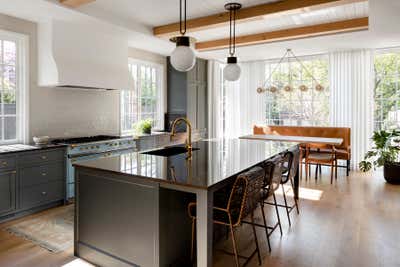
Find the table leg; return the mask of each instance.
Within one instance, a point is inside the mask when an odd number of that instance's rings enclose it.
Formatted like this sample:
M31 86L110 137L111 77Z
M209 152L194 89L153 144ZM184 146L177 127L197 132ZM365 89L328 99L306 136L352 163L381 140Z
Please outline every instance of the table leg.
M303 163L299 162L299 167L297 169L296 175L294 177L294 195L295 199L299 200L299 188L300 172L300 165Z
M211 267L213 263L212 252L213 230L213 218L212 214L213 210L213 193L206 191L200 191L196 194L197 198L197 247L197 267Z

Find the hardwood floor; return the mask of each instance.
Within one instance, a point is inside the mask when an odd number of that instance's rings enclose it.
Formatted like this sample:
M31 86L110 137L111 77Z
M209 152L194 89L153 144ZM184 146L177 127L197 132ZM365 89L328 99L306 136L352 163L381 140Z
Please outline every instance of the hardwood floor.
M400 266L400 258L398 254L400 250L400 186L389 185L383 179L381 174L377 173L372 176L354 172L347 179L344 170L340 170L338 180L331 186L329 176L329 170L325 169L322 178L317 181L313 178L307 181L302 180L301 187L300 215L292 214L292 228L288 226L285 210L280 210L284 233L282 238L277 230L271 237L272 252L268 253L264 232L260 228L258 232L263 260L262 266L269 267L321 267L340 267L353 266L357 267ZM74 260L71 249L62 253L54 254L23 239L9 234L0 230L0 266L15 267L33 267L86 266L80 263L65 265ZM245 224L237 233L240 253L244 254L254 248L250 227ZM215 257L215 266L233 266L233 260L231 256L216 252ZM230 240L217 246L230 248ZM258 266L256 257L247 266ZM0 225L0 229L5 227L10 223Z

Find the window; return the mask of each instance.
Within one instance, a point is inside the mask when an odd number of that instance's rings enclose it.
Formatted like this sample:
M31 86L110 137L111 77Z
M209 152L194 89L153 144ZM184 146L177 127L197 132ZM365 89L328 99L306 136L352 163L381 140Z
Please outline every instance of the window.
M162 90L163 72L163 67L164 66L152 63L133 60L130 60L129 65L129 71L133 82L131 90L126 90L121 92L121 130L122 134L131 134L135 129L135 124L142 120L149 119L153 120L153 127L159 128L163 128L163 94Z
M400 128L400 49L398 50L385 50L379 51L375 54L374 65L375 70L374 93L375 110L374 111L374 130L386 130L396 128Z
M329 98L328 77L328 59L324 56L311 57L300 59L304 65L311 73L309 73L302 68L297 61L281 63L274 73L274 70L279 64L275 61L266 63L266 77L273 73L271 80L279 89L276 93L266 92L266 123L270 125L283 125L306 126L325 126L329 125ZM294 89L288 93L282 89L289 81L288 75L289 69L289 63L293 74L292 82ZM323 91L317 91L314 89L316 85L311 76L311 74L325 87ZM300 91L299 88L302 84L308 87L308 91Z
M24 115L25 114L26 106L24 95L26 86L26 67L27 67L25 51L26 47L27 38L21 35L7 32L0 31L0 144L16 143L24 141L26 119Z

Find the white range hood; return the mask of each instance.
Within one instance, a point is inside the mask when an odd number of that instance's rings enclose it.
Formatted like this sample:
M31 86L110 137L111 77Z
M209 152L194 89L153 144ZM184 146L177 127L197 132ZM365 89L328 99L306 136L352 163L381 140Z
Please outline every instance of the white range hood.
M48 87L63 87L74 88L111 90L109 89L124 90L128 89L128 39L103 32L97 27L76 22L53 20L54 21L39 23L38 31L38 80L39 86Z

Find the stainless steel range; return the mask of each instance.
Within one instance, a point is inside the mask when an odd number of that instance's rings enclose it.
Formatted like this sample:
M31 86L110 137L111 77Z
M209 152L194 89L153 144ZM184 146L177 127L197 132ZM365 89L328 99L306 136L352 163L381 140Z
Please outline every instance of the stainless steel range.
M67 160L66 164L67 168L66 191L66 198L67 200L74 197L74 187L75 177L73 163L117 155L136 149L136 142L131 138L123 138L118 136L114 136L98 135L100 136L81 137L77 138L59 139L53 140L52 143L60 144L64 144L68 146L67 151Z

